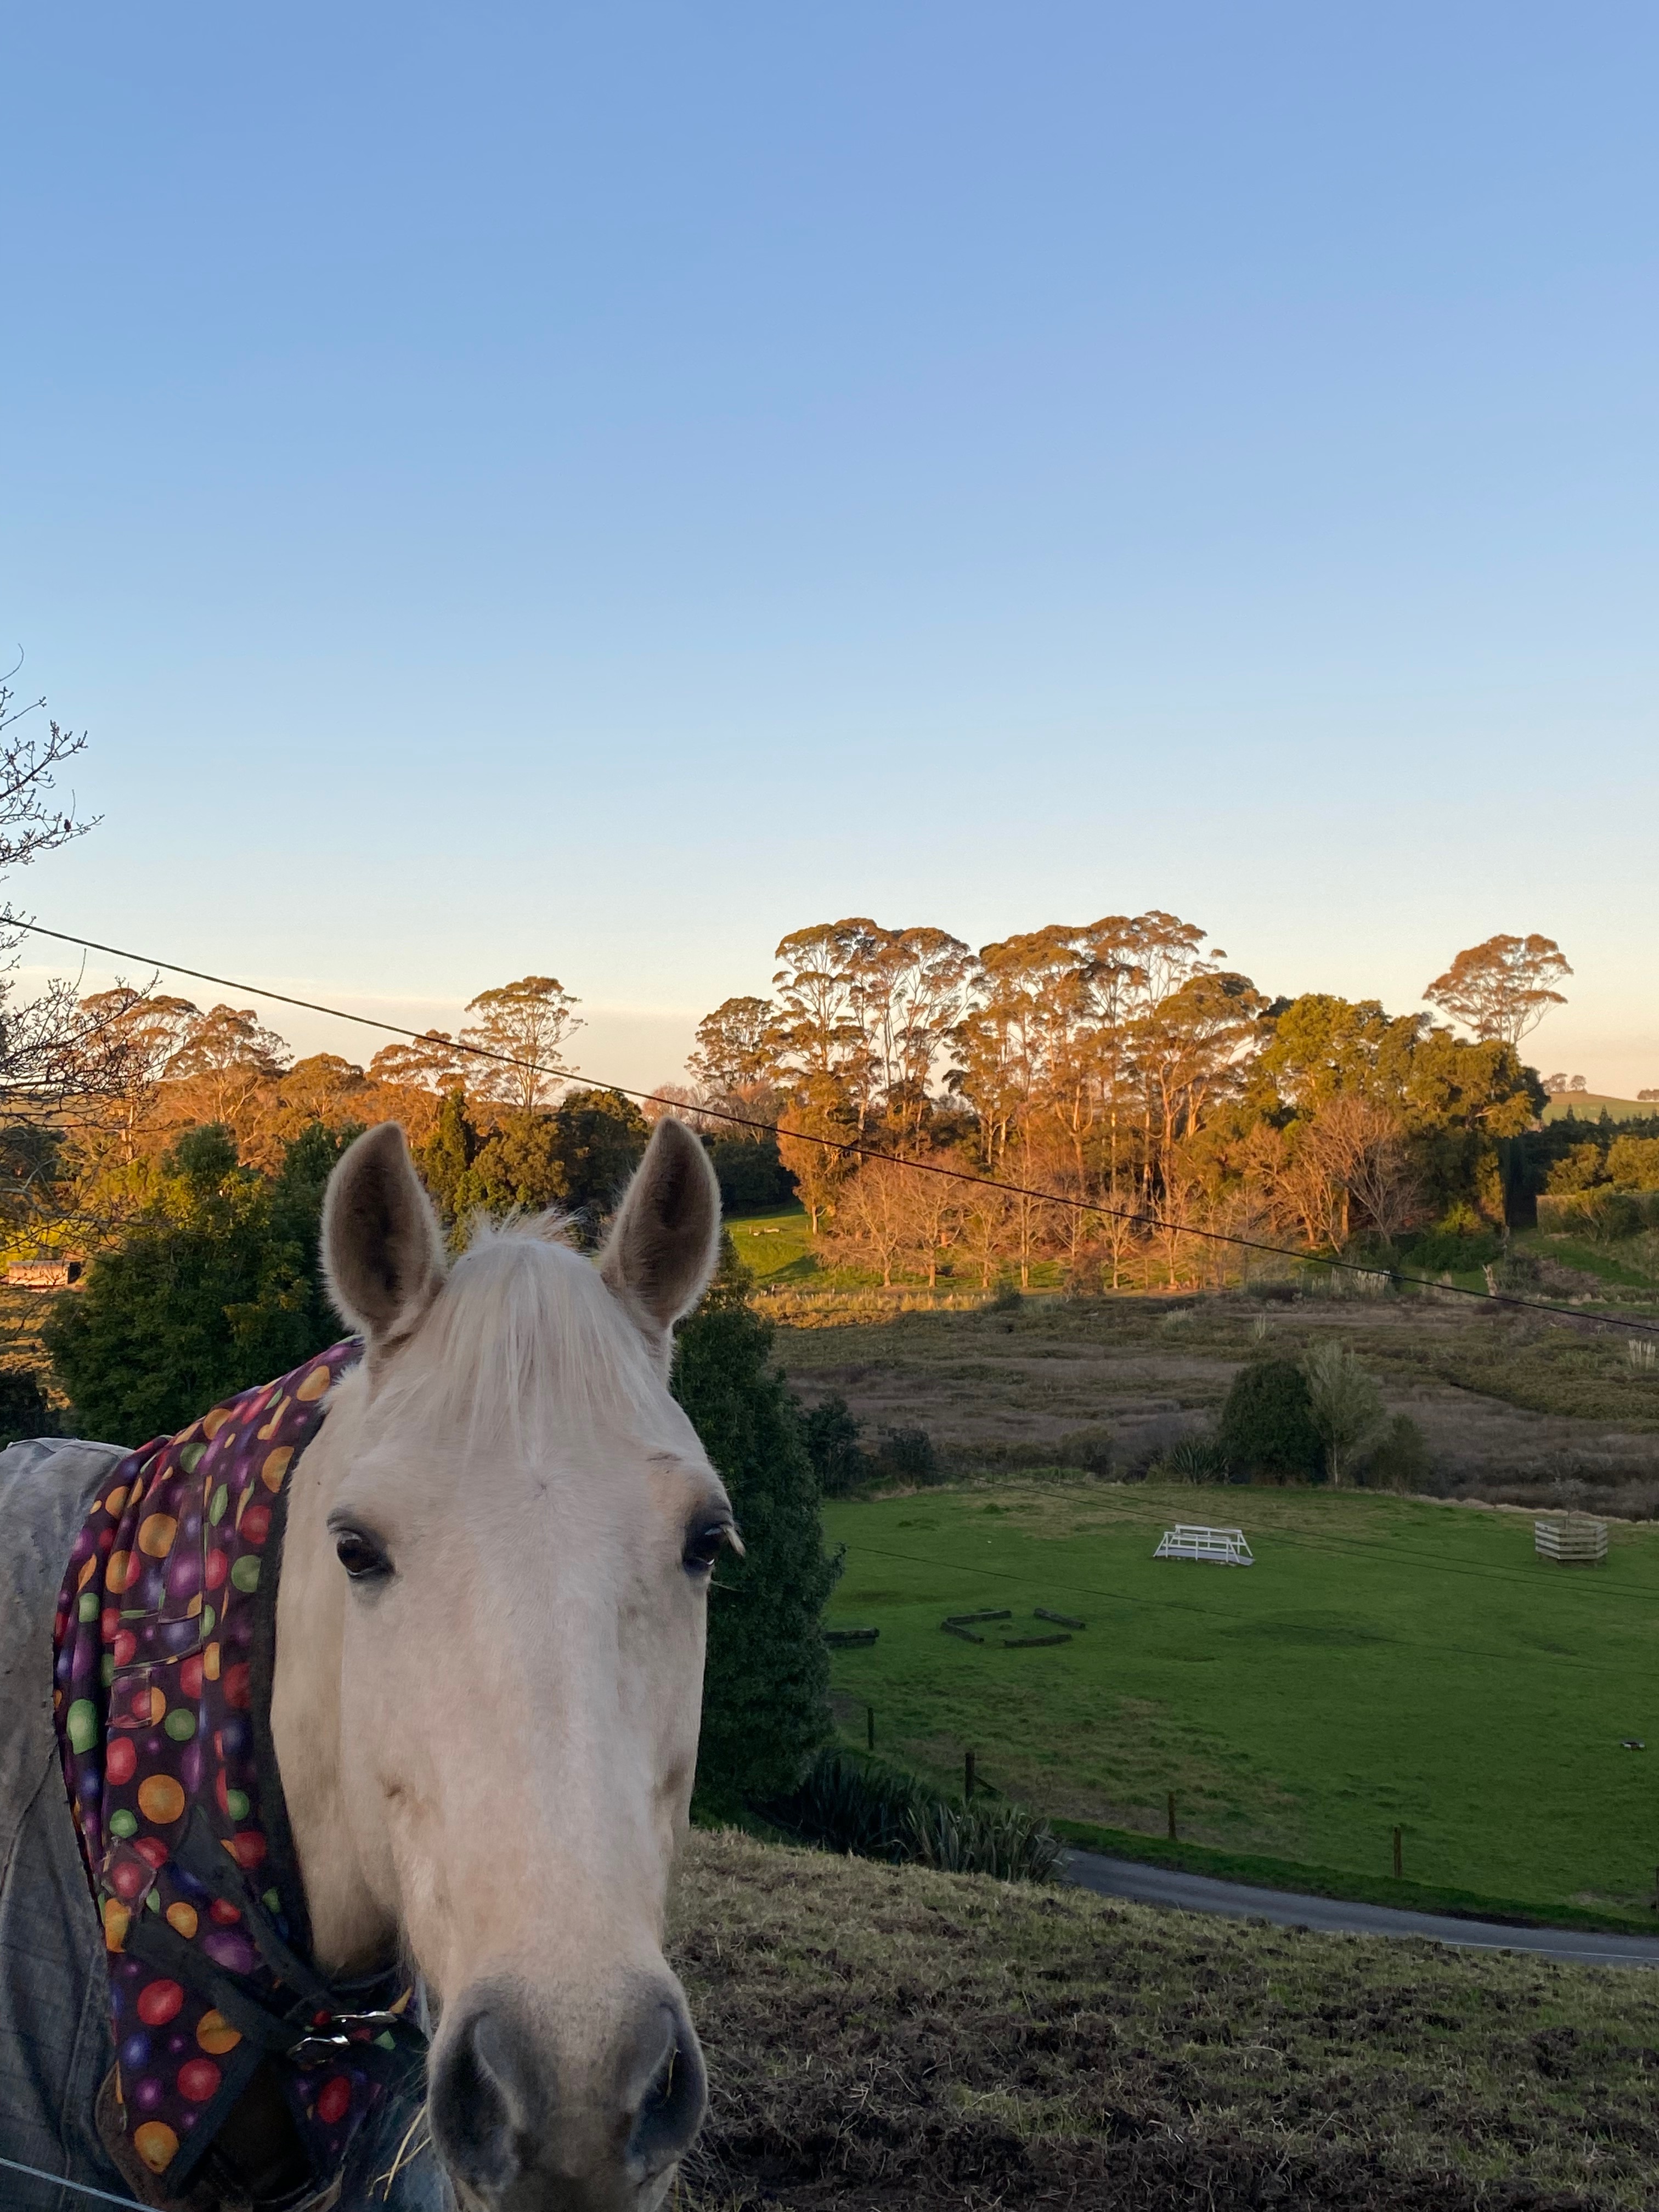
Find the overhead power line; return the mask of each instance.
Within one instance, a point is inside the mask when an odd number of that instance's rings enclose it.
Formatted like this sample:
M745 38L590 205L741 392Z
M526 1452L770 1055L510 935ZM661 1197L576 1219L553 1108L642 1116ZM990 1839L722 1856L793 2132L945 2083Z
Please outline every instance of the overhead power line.
M758 1135L783 1135L848 1158L878 1161L979 1188L991 1188L1087 1216L1093 1216L1344 1273L1375 1277L1514 1309L1622 1328L1644 1336L1659 1335L1659 1325L1616 1315L1586 1316L1577 1309L1487 1289L1479 1290L1328 1255L1302 1252L1232 1233L1172 1223L1146 1209L1124 1209L927 1160L903 1158L873 1146L821 1136L721 1108L700 1103L691 1109L702 1119L717 1121ZM432 1033L252 984L9 915L0 918L6 927L242 994L303 1010L420 1043L434 1041ZM576 1072L459 1039L444 1040L456 1054L569 1080ZM595 1077L595 1085L649 1103L658 1094Z

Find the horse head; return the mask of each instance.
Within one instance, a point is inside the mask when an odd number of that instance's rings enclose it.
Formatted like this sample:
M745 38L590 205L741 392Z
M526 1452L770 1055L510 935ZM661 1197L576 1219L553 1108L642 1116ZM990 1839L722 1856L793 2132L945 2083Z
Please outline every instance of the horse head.
M480 1229L453 1267L398 1128L373 1128L338 1163L324 1206L323 1256L334 1300L366 1342L363 1361L336 1386L324 1426L294 1473L278 1600L271 1731L321 1966L343 1973L404 1952L439 2009L428 2081L433 2141L463 2199L497 2212L642 2212L659 2203L703 2114L704 2069L683 1995L660 1948L670 1865L687 1816L697 1748L708 1585L720 1545L736 1539L729 1499L667 1385L672 1325L702 1294L718 1253L719 1193L702 1148L680 1123L659 1123L596 1266L540 1223Z

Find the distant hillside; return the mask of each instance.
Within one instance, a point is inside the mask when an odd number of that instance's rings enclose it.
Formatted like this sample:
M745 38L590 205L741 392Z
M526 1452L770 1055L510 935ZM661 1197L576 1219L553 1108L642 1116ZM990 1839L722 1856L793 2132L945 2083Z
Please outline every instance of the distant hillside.
M1643 1102L1587 1092L1559 1093L1550 1098L1542 1117L1546 1122L1560 1120L1571 1114L1579 1120L1596 1121L1604 1110L1614 1120L1644 1119L1659 1115L1659 1101Z

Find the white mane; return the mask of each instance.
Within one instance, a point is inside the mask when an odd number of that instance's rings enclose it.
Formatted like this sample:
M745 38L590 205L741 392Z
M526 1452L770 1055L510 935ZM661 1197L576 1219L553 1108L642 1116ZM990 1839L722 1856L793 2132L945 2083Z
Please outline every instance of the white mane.
M621 1426L642 1441L670 1449L679 1442L660 1376L647 1344L590 1260L570 1248L565 1218L549 1214L495 1224L480 1218L421 1330L418 1341L387 1386L416 1418L449 1430L463 1425L474 1443L507 1445L522 1453L575 1432L589 1438L602 1429Z

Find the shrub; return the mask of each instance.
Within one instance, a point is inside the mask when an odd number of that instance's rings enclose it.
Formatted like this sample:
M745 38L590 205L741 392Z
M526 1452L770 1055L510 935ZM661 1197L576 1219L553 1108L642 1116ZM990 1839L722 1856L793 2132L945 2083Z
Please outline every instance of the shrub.
M1637 1196L1628 1193L1609 1189L1595 1193L1590 1203L1589 1234L1597 1244L1611 1244L1638 1234L1645 1224L1644 1210Z
M971 1804L958 1807L938 1797L912 1808L908 1823L910 1854L917 1862L942 1871L981 1874L1001 1880L1044 1881L1051 1877L1064 1847L1044 1823L1019 1807Z
M822 1492L826 1497L844 1496L869 1477L872 1470L870 1458L860 1447L860 1425L841 1395L833 1394L804 1413L802 1425L804 1441Z
M1426 1486L1432 1468L1426 1439L1418 1424L1407 1414L1397 1412L1383 1422L1363 1451L1357 1468L1358 1480L1367 1487L1406 1492L1419 1492Z
M1513 1296L1534 1295L1542 1288L1544 1279L1543 1265L1535 1255L1522 1251L1513 1251L1504 1258L1486 1267L1484 1271L1488 1289L1495 1293Z
M1546 1233L1590 1237L1596 1242L1610 1242L1634 1233L1641 1227L1659 1227L1659 1192L1617 1191L1606 1185L1578 1193L1540 1196L1538 1201L1538 1224Z
M945 1871L982 1873L1003 1880L1047 1880L1057 1865L1063 1847L1044 1823L1019 1807L980 1802L956 1802L933 1791L915 1777L863 1754L832 1747L821 1753L796 1790L761 1808L765 1818L801 1840L888 1862L922 1863Z
M795 1786L811 1755L830 1736L828 1655L820 1632L820 1614L840 1569L823 1552L817 1487L794 1401L770 1360L773 1328L748 1305L748 1278L726 1239L720 1272L701 1309L682 1326L677 1340L672 1386L732 1496L746 1549L744 1558L723 1558L711 1593L703 1718L696 1787L702 1810L732 1813L750 1800L777 1795Z
M1412 1240L1402 1263L1407 1273L1419 1275L1473 1271L1501 1256L1504 1241L1495 1231L1461 1225L1442 1226L1422 1233Z
M27 1368L0 1370L0 1449L22 1438L57 1433L57 1420L49 1406L35 1370Z
M1200 1484L1225 1480L1230 1468L1226 1455L1214 1437L1191 1435L1181 1438L1162 1453L1147 1468L1148 1479Z
M1300 1368L1289 1360L1273 1358L1250 1362L1236 1375L1221 1416L1216 1441L1236 1480L1259 1480L1318 1481L1323 1471L1323 1447L1312 1416L1308 1382Z
M1357 1452L1383 1418L1382 1402L1377 1387L1348 1346L1331 1341L1310 1350L1304 1360L1311 1418L1323 1446L1326 1473L1333 1484L1340 1484L1350 1471Z
M1103 1479L1109 1475L1115 1462L1115 1443L1109 1429L1091 1428L1072 1431L1062 1437L1054 1449L1057 1462L1066 1468L1076 1468Z
M1616 1138L1609 1147L1607 1160L1607 1171L1616 1187L1625 1190L1659 1191L1659 1138L1639 1138L1627 1135Z
M1545 1188L1550 1194L1566 1194L1587 1190L1606 1181L1601 1146L1593 1140L1577 1144L1550 1166Z
M873 1474L882 1480L924 1486L939 1480L938 1455L928 1431L920 1425L891 1427L883 1430L881 1443L874 1456Z
M760 1808L768 1820L805 1841L825 1844L856 1855L899 1863L908 1856L909 1814L922 1796L921 1785L911 1776L876 1759L833 1747L820 1752L795 1790L763 1804Z

